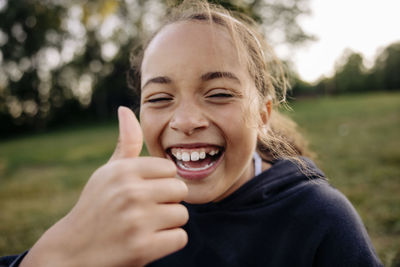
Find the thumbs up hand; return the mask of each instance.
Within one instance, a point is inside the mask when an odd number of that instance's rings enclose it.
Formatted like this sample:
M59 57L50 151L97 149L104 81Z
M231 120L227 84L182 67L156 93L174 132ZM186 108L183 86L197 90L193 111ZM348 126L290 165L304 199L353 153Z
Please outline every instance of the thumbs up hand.
M142 149L142 145L143 141L142 131L140 125L132 111L130 109L123 107L118 108L119 130L120 134L116 148L110 160L115 160L125 158L134 158L139 156Z
M48 230L34 246L22 262L21 266L143 266L153 261L183 248L187 242L187 233L179 227L183 225L188 221L188 213L185 207L179 203L184 199L188 192L186 184L176 178L176 167L172 162L166 159L149 157L139 157L142 147L142 133L141 128L132 111L128 108L120 107L118 111L120 136L114 153L108 163L96 170L86 185L77 203L68 214Z

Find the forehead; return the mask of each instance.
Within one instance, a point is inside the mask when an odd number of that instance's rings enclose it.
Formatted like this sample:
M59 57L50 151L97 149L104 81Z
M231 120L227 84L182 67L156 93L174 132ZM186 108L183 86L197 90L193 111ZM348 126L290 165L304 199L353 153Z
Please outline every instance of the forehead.
M160 74L166 75L173 72L184 70L193 72L198 71L204 72L214 68L214 70L230 70L234 69L238 72L243 71L247 71L243 64L241 64L236 47L228 31L221 26L216 24L211 24L208 22L177 22L163 28L153 39L150 43L145 52L142 65L142 79L145 79L147 75Z

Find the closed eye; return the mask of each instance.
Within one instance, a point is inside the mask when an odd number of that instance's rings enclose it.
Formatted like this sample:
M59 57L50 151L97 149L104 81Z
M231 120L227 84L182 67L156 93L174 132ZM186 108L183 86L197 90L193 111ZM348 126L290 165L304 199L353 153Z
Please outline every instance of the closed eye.
M230 98L235 96L235 92L229 89L223 88L214 88L208 91L207 92L205 96L208 98Z
M165 101L169 101L173 99L170 97L155 97L157 98L152 98L147 100L147 102L152 103L156 103Z
M213 94L206 97L213 98L228 98L233 97L233 95L228 93L215 93L217 94Z
M173 100L173 96L167 93L159 92L145 97L144 102L145 103L157 105L162 104L166 104Z

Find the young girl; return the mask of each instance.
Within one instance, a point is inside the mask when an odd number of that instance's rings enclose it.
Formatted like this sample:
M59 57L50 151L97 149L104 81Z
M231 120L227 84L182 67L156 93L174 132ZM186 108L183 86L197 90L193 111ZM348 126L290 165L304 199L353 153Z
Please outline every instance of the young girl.
M280 65L248 19L235 18L225 10L197 1L183 4L170 13L169 20L144 46L143 54L134 60L131 73L140 81L140 126L131 111L124 107L119 108L120 136L116 150L108 163L101 167L92 175L74 208L63 218L46 232L28 252L19 256L3 258L3 262L19 266L61 266L334 266L381 266L360 218L346 198L327 183L322 172L306 157L307 153L301 138L296 132L292 121L280 115L276 107L284 101L286 86ZM142 132L151 157L139 157L142 145Z

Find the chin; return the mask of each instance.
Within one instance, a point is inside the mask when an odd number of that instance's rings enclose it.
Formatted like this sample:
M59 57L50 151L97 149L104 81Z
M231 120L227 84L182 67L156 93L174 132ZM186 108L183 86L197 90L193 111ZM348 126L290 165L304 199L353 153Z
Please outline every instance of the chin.
M213 202L215 199L216 198L211 195L206 193L205 195L203 192L202 192L193 188L189 185L189 192L188 196L184 199L184 202L191 204L205 204L211 202Z
M219 201L229 195L228 192L222 191L226 186L220 183L224 181L223 180L224 174L221 174L217 169L214 173L202 180L191 180L180 178L185 182L188 187L188 192L189 190L188 196L183 200L186 202L192 204L202 204Z

